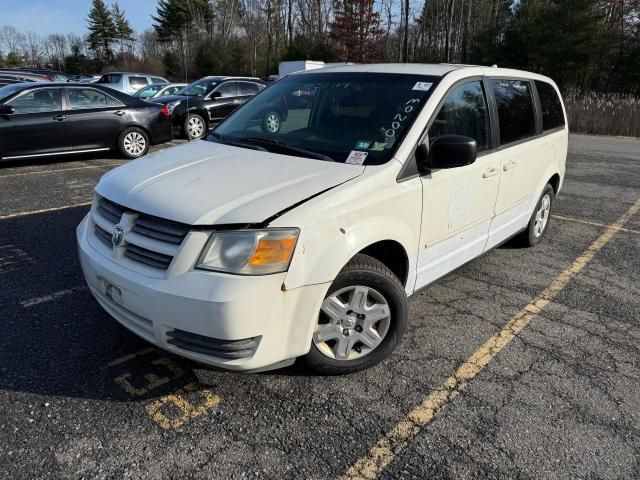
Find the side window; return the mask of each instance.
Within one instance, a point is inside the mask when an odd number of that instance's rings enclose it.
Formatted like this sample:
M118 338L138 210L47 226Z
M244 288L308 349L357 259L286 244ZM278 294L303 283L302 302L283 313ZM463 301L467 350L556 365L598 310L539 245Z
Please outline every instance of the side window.
M97 90L89 88L84 89L78 88L73 88L68 90L69 108L72 110L87 109L102 108L119 105L121 104L111 97Z
M565 121L562 107L560 99L554 87L546 82L539 81L535 81L536 87L540 101L542 113L543 127L543 131L554 129L565 125Z
M258 84L253 83L249 82L238 82L238 95L243 96L248 96L258 94L259 90Z
M168 83L165 79L157 77L151 77L151 82L154 83L164 84Z
M237 96L236 89L236 82L227 82L219 85L215 90L221 93L221 97L232 97Z
M500 132L500 144L504 145L536 135L535 118L530 81L519 80L493 79L490 81L495 97L497 106Z
M149 84L146 77L136 76L131 76L128 78L129 84L132 88L133 88L137 90Z
M451 134L467 136L476 140L479 152L490 149L490 125L487 105L481 81L472 81L459 86L449 93L446 99L429 130L429 141L431 142L443 135Z
M17 114L53 112L62 110L62 97L60 89L50 89L41 89L30 91L6 103L12 106Z
M108 74L104 75L99 79L97 83L106 84L110 84L119 83L122 77L122 75L118 74Z

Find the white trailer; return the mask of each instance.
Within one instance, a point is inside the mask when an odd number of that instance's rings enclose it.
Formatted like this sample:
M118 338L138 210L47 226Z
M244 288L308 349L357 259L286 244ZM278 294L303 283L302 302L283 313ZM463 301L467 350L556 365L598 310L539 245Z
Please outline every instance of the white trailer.
M279 78L295 72L308 70L312 70L321 68L325 67L325 62L321 61L302 60L300 61L287 61L279 63Z

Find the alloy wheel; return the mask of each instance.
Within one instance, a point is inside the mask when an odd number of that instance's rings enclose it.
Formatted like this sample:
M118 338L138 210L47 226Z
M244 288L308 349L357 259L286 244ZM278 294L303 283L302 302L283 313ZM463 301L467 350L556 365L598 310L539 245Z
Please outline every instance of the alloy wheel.
M136 131L132 131L125 136L123 142L124 148L127 153L132 156L139 156L145 151L146 145L146 141L143 135Z
M190 138L199 138L203 136L204 130L204 124L201 118L197 117L189 117L187 126L188 134Z

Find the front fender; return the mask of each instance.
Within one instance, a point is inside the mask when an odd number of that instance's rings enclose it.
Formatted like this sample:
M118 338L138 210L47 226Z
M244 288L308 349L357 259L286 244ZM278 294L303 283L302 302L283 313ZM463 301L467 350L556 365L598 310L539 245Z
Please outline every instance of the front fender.
M416 179L398 184L393 176L391 181L381 178L357 179L355 183L350 182L320 196L280 217L272 226L296 226L300 228L300 237L283 287L290 289L308 285L332 282L352 257L368 246L380 241L391 240L403 246L409 261L406 291L411 294L415 285L415 272L419 242L422 201L420 180ZM309 223L308 219L318 219Z

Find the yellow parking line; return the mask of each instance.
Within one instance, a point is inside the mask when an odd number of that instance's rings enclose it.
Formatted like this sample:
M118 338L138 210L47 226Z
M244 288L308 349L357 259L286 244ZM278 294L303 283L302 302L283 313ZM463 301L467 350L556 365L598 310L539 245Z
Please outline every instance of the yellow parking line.
M0 216L0 220L4 220L19 217L32 215L36 214L52 212L67 209L91 205L92 201L85 202L76 204L50 208L30 211L20 212L7 215L3 216Z
M577 258L544 289L536 298L516 314L500 331L488 340L477 350L449 377L419 405L409 412L407 416L381 437L365 456L356 461L341 478L340 480L375 479L420 431L433 420L435 415L455 399L464 389L493 359L503 349L518 335L541 310L559 294L562 290L624 226L640 209L640 198L634 205L614 223L608 226L604 232Z
M577 218L558 215L553 215L551 217L559 220L566 221L583 224L593 226L604 228L609 227L605 224L600 223L579 219ZM618 230L622 231L636 234L640 234L640 231L632 229L625 228L621 228Z
M123 356L110 362L105 367L108 368L116 366L131 360L139 356L145 355L153 351L153 347L147 347L140 350Z
M52 173L59 173L72 171L79 170L101 168L106 168L121 165L123 162L114 162L116 163L94 165L78 167L73 167L61 169L53 169L18 173L14 174L0 175L0 179L17 177L24 176L36 175Z

